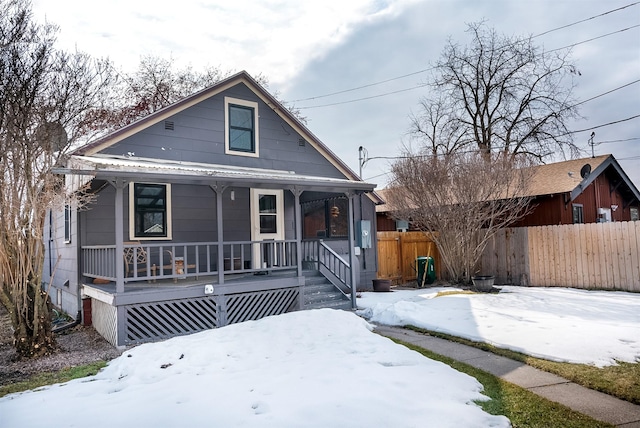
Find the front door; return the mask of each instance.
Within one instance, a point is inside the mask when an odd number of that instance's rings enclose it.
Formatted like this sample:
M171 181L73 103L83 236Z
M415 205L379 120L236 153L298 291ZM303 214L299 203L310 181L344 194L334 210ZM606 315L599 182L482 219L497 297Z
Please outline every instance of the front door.
M284 199L283 190L259 189L251 189L251 241L284 240L285 236L284 225ZM278 264L277 253L273 246L254 244L252 261L253 269L258 269L265 268Z

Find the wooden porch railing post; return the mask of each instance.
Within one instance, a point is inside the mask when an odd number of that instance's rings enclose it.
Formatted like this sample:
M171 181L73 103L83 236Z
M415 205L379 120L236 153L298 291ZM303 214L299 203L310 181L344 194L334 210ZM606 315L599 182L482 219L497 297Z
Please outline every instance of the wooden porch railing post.
M351 299L352 309L357 309L356 296L356 271L354 263L355 259L354 250L355 252L354 217L354 213L353 194L347 194L348 198L348 229L349 251L349 257L351 288Z
M301 213L300 196L302 192L296 187L292 191L294 195L295 216L296 236L296 247L297 269L297 273L298 277L302 277L302 224Z
M216 185L212 187L216 193L216 212L217 224L218 258L217 262L218 280L218 284L224 284L224 244L223 239L224 235L223 226L223 220L222 199L224 187ZM233 260L231 263L233 267Z
M116 290L117 293L124 293L124 248L123 244L124 240L123 200L123 193L124 183L121 179L117 179L115 183L115 246Z

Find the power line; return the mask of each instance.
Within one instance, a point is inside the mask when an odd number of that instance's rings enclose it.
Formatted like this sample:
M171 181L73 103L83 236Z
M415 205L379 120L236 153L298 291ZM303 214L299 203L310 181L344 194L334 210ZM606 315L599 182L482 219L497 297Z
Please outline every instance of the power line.
M611 122L596 126L579 130L569 132L565 134L564 134L560 136L574 134L593 130L604 127L624 122L635 119L639 117L640 117L640 114L633 116L623 119Z
M616 143L623 142L640 140L640 137L635 137L631 138L614 140L601 141L596 144L599 144Z
M640 27L640 24L639 24L619 30L599 36L562 47L546 51L547 53L566 49L582 44L596 40L602 38L629 30L635 28Z
M600 14L581 20L562 26L543 32L531 37L534 38L539 37L561 29L567 28L581 23L601 17L636 5L640 3L640 2L635 2L625 6L615 9L610 10Z
M367 100L386 96L421 88L429 85L426 84L421 84L413 87L384 93L361 98L337 102L331 103L312 106L302 107L296 107L301 110L319 108L332 106L345 104ZM605 92L592 97L583 101L579 102L575 104L570 107L571 108L581 105L598 98L626 87L640 82L640 78L636 80L628 83Z
M304 107L296 107L301 110L319 108L345 104L367 100L386 96L413 90L428 86L428 84L419 84L413 87L397 90L361 98L337 102ZM547 51L548 52L564 49L611 35L634 28L640 27L640 23L632 27L607 34L560 48ZM640 79L639 79L629 83L575 104L573 107L583 104L592 100L636 83L640 82ZM348 90L342 91L341 92L353 91L357 89L377 85L375 84L371 84ZM314 98L322 98L332 95L329 94ZM423 71L419 71L411 74L416 74ZM400 77L405 77L410 75L405 75ZM386 81L395 80L393 79L389 79Z
M427 86L426 84L420 84L422 85L417 85L413 87L384 93L376 95L355 99L332 103L312 106L302 107L296 107L301 110L318 108L338 105L350 103L372 99L386 96L417 89Z
M584 132L628 121L640 117L640 114L634 116L606 123L589 128L568 132L558 136L564 136ZM403 156L378 156L367 158L365 159L365 163L374 159L385 159L392 160L405 159L417 157L427 157L440 156L440 154L426 153L428 154L422 154ZM607 143L622 142L627 141L640 140L640 138L627 138L629 139L613 140L599 142L596 144ZM478 150L476 149L459 151L456 153L472 153ZM491 150L501 151L503 147L492 147ZM377 177L370 177L375 179Z
M575 107L593 100L621 89L626 87L637 83L640 82L640 78L636 80L608 91L592 97L590 98L575 104L571 107Z
M371 83L356 87L316 96L289 101L292 103L304 101L309 101L350 92L370 87L379 85L433 70L436 67L431 67L403 75ZM536 38L558 30L566 28L591 20L640 4L640 2L635 2L625 6L607 11L597 15L568 24L548 30L543 32L530 37ZM580 42L561 48L554 49L547 52L552 52L581 44L634 28L639 26L638 25L620 30L591 39ZM381 94L376 96L338 103L339 104L369 99L410 90L410 89L400 90L400 91ZM319 106L303 107L299 109L305 109L322 107L336 105L334 104L328 104Z
M301 101L306 101L318 99L340 94L357 90L386 83L419 74L435 69L433 67L421 70L400 76L369 84L349 89L339 91L323 95L300 99L289 101L293 103Z

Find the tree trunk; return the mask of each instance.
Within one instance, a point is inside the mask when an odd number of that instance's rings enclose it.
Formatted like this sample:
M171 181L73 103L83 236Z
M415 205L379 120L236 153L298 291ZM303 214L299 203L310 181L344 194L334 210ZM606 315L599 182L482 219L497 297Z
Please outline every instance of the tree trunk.
M26 358L37 357L50 354L55 351L56 347L55 341L52 330L51 317L51 306L49 296L40 288L39 284L30 281L25 288L27 295L26 304L19 310L16 304L13 309L16 314L17 325L14 325L14 338L16 351L21 358Z

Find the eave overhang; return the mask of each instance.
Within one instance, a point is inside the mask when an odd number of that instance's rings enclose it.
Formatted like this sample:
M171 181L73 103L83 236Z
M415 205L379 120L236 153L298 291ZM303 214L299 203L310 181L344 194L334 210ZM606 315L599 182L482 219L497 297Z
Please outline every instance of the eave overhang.
M95 155L97 156L72 156L66 166L54 169L54 173L85 177L85 183L93 178L109 181L122 180L161 183L174 183L204 185L215 185L262 188L282 188L345 193L345 192L368 193L373 191L375 184L352 180L303 175L290 171L239 167L231 166L129 157Z

